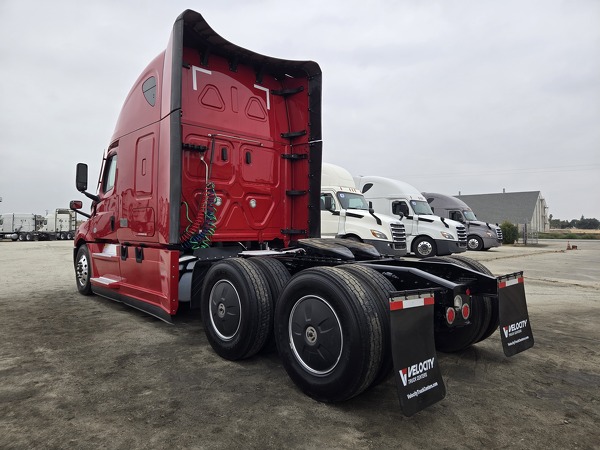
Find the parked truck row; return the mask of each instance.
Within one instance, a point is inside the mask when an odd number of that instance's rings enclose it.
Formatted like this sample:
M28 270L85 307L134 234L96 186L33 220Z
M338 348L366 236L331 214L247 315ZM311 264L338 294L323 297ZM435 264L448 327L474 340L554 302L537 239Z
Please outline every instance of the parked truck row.
M168 322L182 309L199 310L207 340L217 354L230 361L254 357L272 341L291 380L306 394L322 402L346 401L393 375L403 413L410 415L442 399L446 391L435 351L457 352L490 337L500 327L503 352L510 357L533 345L521 271L495 277L482 265L461 255L404 258L400 255L408 250L434 255L466 248L464 225L432 216L427 201L418 194L402 198L396 190L382 194L364 178L359 188L347 173L322 165L321 108L322 72L317 62L287 60L261 55L231 43L216 33L199 13L187 10L176 19L167 47L143 70L127 97L103 157L96 193L88 191L87 164L77 164L76 189L92 200L91 213L81 212L82 202L74 199L70 206L88 218L78 229L74 240L73 257L76 286L82 295L94 294L133 306ZM437 251L426 253L423 242Z
M55 240L71 240L74 238L77 225L77 215L75 211L63 208L64 209L57 209L50 213L44 216L36 214L12 213L8 213L0 214L0 239L10 239L14 241Z

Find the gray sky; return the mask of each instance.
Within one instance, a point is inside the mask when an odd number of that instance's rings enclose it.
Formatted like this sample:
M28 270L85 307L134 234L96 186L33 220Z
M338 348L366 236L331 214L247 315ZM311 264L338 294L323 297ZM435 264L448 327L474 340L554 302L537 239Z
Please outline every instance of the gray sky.
M198 10L221 36L238 45L262 54L288 59L310 59L319 63L323 72L323 124L324 160L346 167L353 174L386 176L409 182L421 190L452 195L540 190L555 218L600 217L600 0L428 0L391 0L223 1L50 1L0 0L0 125L3 137L0 147L0 212L32 212L40 214L83 198L73 186L76 162L89 163L91 180L97 178L103 150L108 145L120 108L133 82L149 62L166 47L174 20L184 9Z

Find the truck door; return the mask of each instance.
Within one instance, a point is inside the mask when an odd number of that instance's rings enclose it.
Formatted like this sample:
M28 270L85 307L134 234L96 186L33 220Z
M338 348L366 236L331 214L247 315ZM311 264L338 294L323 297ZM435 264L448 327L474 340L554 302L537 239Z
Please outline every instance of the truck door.
M321 237L334 237L338 234L338 230L340 218L340 212L332 193L322 192L320 198L321 220Z
M116 152L112 152L107 158L104 166L104 170L99 194L100 200L95 206L95 214L93 220L92 234L95 239L111 241L116 242L116 232L118 225L117 217L119 197L117 194L117 162L118 158Z
M90 228L93 241L88 243L92 262L92 284L99 283L105 287L113 287L107 280L117 282L120 278L119 258L116 240L116 231L118 224L117 217L119 197L117 186L118 181L117 172L117 152L111 152L105 162L98 196L100 200L94 203L92 216L90 220Z
M392 201L392 214L396 216L403 214L403 219L401 220L405 227L405 231L407 236L411 235L416 233L416 226L413 230L413 216L411 215L411 211L406 201L402 200Z

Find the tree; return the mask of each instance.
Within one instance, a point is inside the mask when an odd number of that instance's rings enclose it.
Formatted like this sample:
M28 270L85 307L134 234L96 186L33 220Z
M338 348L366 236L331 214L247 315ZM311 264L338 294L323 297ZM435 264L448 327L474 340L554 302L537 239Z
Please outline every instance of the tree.
M500 226L503 234L503 244L514 244L518 237L518 230L517 226L505 220Z
M600 227L600 222L598 219L592 218L587 219L582 216L583 217L579 220L578 227L578 228L585 229L599 229Z

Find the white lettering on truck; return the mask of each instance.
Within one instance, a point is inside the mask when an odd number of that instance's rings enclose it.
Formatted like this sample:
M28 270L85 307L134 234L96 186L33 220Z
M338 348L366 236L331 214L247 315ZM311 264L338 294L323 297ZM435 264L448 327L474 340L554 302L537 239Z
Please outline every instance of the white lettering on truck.
M403 385L405 386L419 380L427 377L427 371L433 368L435 358L430 358L419 363L400 370L399 372Z
M506 339L507 338L514 335L521 333L522 329L526 327L528 319L516 323L508 325L503 327L503 331Z

